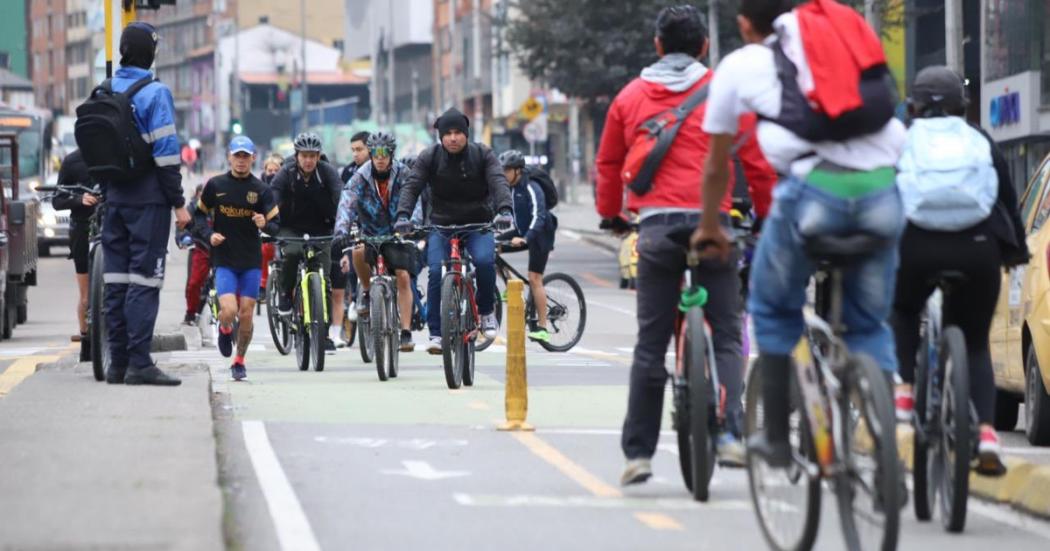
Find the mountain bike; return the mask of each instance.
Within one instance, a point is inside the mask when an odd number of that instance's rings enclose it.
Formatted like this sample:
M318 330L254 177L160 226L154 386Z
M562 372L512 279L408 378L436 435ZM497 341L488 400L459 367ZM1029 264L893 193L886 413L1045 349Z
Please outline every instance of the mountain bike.
M748 451L747 462L750 493L763 534L772 548L783 550L811 549L816 537L820 514L821 482L826 481L834 492L846 549L896 549L903 488L897 451L894 415L888 377L868 355L850 353L843 339L843 273L860 260L891 245L881 238L864 234L841 237L825 236L808 238L804 247L816 266L816 314L806 314L804 338L796 350L796 363L791 375L790 393L791 463L787 468L770 467L764 458ZM753 434L762 427L762 369L752 369L748 379L745 418L746 434Z
M327 267L320 264L321 254L330 245L335 236L313 236L306 234L301 237L284 237L280 236L273 238L277 244L299 243L303 244L303 254L297 266L296 282L293 288L292 310L287 320L290 329L298 367L302 371L307 371L312 363L315 371L324 371L325 347L329 319L326 272Z
M278 247L268 267L269 272L266 288L266 313L269 331L277 351L282 355L288 355L292 349L292 330L287 317L281 315L278 308L279 284L281 273L282 256ZM265 237L265 242L274 242L273 238Z
M970 399L969 367L965 337L958 326L942 327L943 304L953 290L964 278L963 273L945 272L937 276L937 289L927 302L922 338L915 374L915 389L913 467L914 507L917 518L923 521L931 520L935 502L939 502L942 523L947 532L961 532L965 526L971 464L976 455L978 424L976 411Z

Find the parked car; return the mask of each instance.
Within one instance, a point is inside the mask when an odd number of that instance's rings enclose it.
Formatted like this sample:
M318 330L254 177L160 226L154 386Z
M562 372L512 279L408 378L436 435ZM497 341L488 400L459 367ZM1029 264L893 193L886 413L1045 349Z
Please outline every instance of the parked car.
M0 133L0 223L0 276L0 338L9 338L17 324L25 323L28 318L28 286L37 284L37 242L36 238L39 202L36 198L24 195L18 175L19 160L17 135Z
M42 200L38 197L38 203L37 245L39 257L49 257L51 246L69 246L69 213L65 211L56 211L49 200ZM53 174L48 180L47 185L54 186L57 182L57 174Z
M1021 200L1022 220L1026 228L1028 246L1033 256L1029 264L1015 269L1003 276L1000 295L991 329L991 350L997 390L996 415L995 425L998 430L1013 430L1017 425L1019 403L1024 402L1025 431L1030 444L1044 446L1050 444L1050 352L1050 248L1050 156L1047 156L1029 182Z

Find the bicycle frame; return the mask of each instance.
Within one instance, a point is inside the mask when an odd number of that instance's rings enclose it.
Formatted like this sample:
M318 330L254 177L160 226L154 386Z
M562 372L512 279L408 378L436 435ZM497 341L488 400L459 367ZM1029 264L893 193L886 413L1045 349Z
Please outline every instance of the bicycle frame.
M480 316L473 286L469 280L465 282L463 278L471 276L470 272L465 272L465 268L469 263L469 255L464 255L461 249L461 238L457 235L452 235L450 239L450 252L449 259L443 265L444 273L452 272L458 274L457 279L461 287L466 287L471 292L465 293L468 297L472 315L474 320L473 328L470 332L463 335L464 343L476 337L480 323Z
M319 321L323 323L327 323L328 312L327 283L324 271L324 267L318 267L312 270L310 268L317 253L314 247L308 242L305 248L304 254L299 266L299 283L302 299L303 317L303 323L309 324L315 321ZM320 275L323 311L320 320L313 320L314 313L311 311L309 298L310 294L308 288L308 275L311 273L317 273Z

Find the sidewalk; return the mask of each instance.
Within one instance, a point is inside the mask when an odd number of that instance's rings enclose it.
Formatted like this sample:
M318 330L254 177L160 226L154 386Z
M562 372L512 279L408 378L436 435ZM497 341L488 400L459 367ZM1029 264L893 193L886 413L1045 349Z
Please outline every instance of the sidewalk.
M165 355L157 355L161 368L182 378L183 385L175 388L131 387L95 382L89 363L77 364L73 346L58 361L37 365L36 372L13 387L8 395L0 397L0 518L5 519L0 534L0 549L138 549L223 550L223 497L219 486L211 400L211 378L206 366L164 362ZM185 308L184 293L187 254L170 244L167 270L155 333L178 333ZM59 287L69 276L56 270L43 275L35 300L61 310L75 298L75 288ZM41 356L43 362L55 358Z

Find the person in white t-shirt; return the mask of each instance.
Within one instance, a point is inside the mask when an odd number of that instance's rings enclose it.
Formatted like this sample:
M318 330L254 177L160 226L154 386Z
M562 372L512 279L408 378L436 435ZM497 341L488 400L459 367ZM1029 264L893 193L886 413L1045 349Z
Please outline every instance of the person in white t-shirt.
M887 321L892 307L897 258L896 245L904 224L902 204L895 185L895 167L907 132L901 122L892 118L878 131L841 141L809 142L772 120L780 119L784 89L778 77L773 48L778 46L797 68L799 88L805 93L813 89L813 77L804 54L796 13L787 10L781 0L741 0L737 22L746 45L728 55L718 67L711 85L703 129L712 135L703 182L704 201L716 201L725 191L728 180L727 162L740 114L752 112L759 114L758 139L764 155L781 177L773 193L773 207L764 223L751 271L749 305L760 355L756 367L763 369L764 432L749 439L748 450L764 456L772 467L789 464L788 425L790 355L804 329L802 309L806 301L806 289L815 266L802 247L809 236L865 233L884 238L887 246L858 263L845 275L843 321L847 328L846 341L851 351L870 355L890 376L897 368L893 337ZM703 254L727 256L732 243L714 218L703 218L693 237L694 247L702 241L714 243Z

